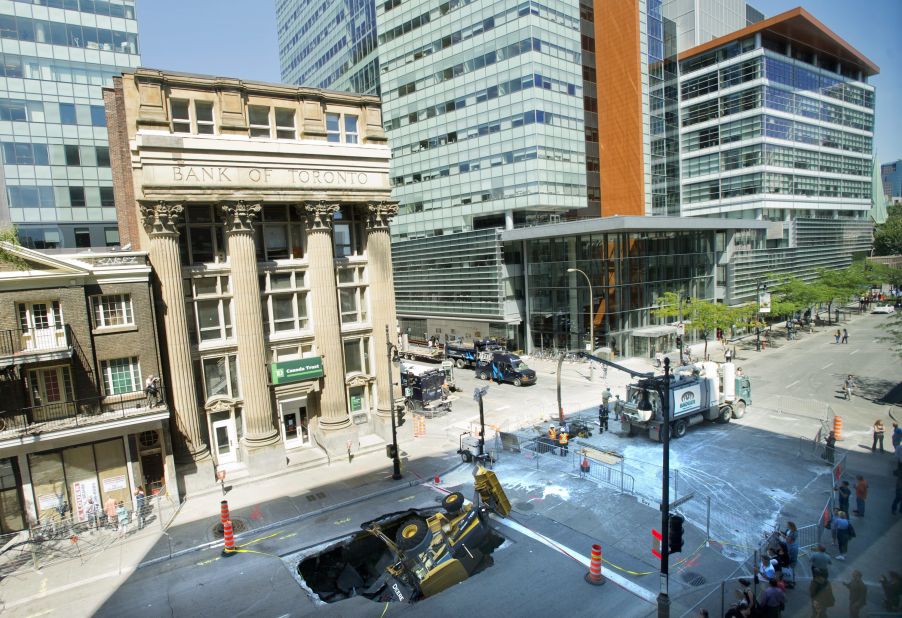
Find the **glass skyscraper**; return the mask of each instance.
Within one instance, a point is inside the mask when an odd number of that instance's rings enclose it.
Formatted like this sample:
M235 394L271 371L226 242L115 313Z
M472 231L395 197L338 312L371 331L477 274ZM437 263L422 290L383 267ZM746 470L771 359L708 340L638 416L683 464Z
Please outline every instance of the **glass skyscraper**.
M16 225L22 245L43 249L69 247L114 246L119 244L102 87L112 85L112 77L140 64L134 0L17 0L0 3L0 151L2 155L4 191L0 192L0 223Z

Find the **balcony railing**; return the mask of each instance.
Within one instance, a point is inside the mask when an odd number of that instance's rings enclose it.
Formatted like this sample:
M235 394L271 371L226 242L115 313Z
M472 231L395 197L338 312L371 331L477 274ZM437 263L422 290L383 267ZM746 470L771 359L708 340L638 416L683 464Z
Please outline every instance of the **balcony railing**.
M0 411L0 439L25 435L31 435L71 428L82 428L124 419L158 413L166 411L165 392L161 386L156 397L146 395L143 391L111 396L98 396L70 401L53 403L10 410Z
M21 364L38 360L53 360L71 357L73 337L70 328L67 324L60 327L0 330L0 365Z

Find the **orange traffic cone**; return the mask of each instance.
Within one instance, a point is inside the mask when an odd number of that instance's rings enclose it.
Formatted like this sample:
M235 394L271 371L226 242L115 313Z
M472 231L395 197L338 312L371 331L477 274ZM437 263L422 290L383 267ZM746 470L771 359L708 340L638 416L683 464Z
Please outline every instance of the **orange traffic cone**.
M598 544L594 544L591 549L590 560L590 566L589 570L584 579L589 583L596 586L604 584L605 580L602 574L602 547Z
M223 557L234 555L236 552L234 540L232 523L229 519L223 523L224 541L224 547L222 553Z

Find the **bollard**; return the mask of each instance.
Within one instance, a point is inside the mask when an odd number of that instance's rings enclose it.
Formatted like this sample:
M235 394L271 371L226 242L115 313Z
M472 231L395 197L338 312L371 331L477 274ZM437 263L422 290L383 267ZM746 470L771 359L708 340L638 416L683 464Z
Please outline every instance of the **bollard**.
M833 431L835 439L838 441L842 440L841 431L842 433L842 419L840 415L835 415L833 422Z
M221 522L224 526L225 522L230 520L230 514L227 500L221 500Z
M227 520L223 522L224 544L222 555L225 557L233 555L236 551L234 542L233 529L231 520Z
M594 544L591 549L590 560L590 566L589 571L585 576L585 580L592 585L600 586L606 582L602 574L602 547L598 544Z

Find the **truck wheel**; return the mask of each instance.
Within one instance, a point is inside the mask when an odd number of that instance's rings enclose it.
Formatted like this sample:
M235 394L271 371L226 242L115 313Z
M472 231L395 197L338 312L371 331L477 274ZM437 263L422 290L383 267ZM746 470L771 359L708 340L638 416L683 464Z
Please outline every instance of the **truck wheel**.
M478 378L481 380L488 380L488 375L487 373L483 371L478 374Z
M465 368L466 364L466 362L462 359L458 358L455 362L457 368L461 369Z
M680 420L672 423L671 429L673 437L678 439L684 437L687 431L688 423L684 420Z
M458 492L454 492L446 496L442 501L442 506L446 512L453 515L460 511L464 503L464 497L462 493Z
M403 522L397 531L395 537L398 547L403 550L408 550L417 546L425 539L428 532L428 527L425 521L420 518L412 518Z
M513 382L512 382L515 387L520 387L522 384L521 380L518 378L514 378Z
M741 419L744 415L746 411L746 405L744 401L739 400L735 404L732 411L732 417L735 419Z
M730 406L726 405L719 410L720 414L716 420L720 423L727 423L731 420L733 412Z

